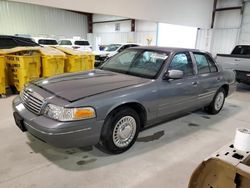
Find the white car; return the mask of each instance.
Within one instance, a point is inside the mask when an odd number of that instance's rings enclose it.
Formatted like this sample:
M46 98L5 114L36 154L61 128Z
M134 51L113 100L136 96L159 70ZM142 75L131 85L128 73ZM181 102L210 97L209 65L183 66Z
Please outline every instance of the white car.
M121 52L126 49L132 47L140 46L139 44L133 43L114 43L116 44L111 44L106 46L104 49L104 51L108 53L108 56L109 58L120 52Z
M106 46L103 51L93 51L93 52L95 55L95 67L97 67L101 65L108 59L120 52L121 52L126 49L132 47L140 46L139 44L133 43L115 43Z
M63 47L71 48L76 50L83 51L92 51L92 48L88 41L83 39L78 40L74 39L62 39L60 40L59 40L58 44Z
M40 45L45 46L57 46L58 44L57 40L52 38L46 38L36 37L31 38L37 43Z

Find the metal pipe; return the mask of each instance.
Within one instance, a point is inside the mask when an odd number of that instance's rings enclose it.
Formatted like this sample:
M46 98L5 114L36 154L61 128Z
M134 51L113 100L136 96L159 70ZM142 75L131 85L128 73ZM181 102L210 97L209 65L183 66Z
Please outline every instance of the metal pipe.
M133 20L131 19L121 19L117 20L103 21L93 22L93 24L107 23L115 22L128 21Z
M218 8L214 10L216 11L224 11L229 10L242 9L242 6L234 6L236 7L232 7Z
M211 30L214 26L215 16L216 12L217 0L214 0L213 8L212 17L211 26Z

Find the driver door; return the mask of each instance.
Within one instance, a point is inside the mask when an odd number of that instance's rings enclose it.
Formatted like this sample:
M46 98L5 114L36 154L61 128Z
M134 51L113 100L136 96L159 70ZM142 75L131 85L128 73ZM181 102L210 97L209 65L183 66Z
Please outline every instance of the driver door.
M187 110L193 108L198 105L197 98L198 100L198 87L199 83L197 79L194 62L193 63L189 52L181 52L174 55L169 65L168 70L178 70L183 71L183 78L179 79L169 79L161 80L159 84L159 93L160 99L158 111L158 117L161 117L173 114L178 112Z

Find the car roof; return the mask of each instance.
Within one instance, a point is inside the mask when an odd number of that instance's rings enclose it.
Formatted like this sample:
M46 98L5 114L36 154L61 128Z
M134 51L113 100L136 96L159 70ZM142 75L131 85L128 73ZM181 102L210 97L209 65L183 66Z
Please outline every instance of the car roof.
M135 49L150 50L154 50L166 52L170 53L173 52L181 52L186 51L197 52L201 52L206 53L206 52L198 50L198 49L181 48L170 47L166 47L152 46L139 46L137 47L133 47L130 49Z
M40 40L40 39L43 40L57 40L53 38L41 37L32 37L33 39Z
M130 44L135 45L141 45L137 43L118 43L116 44L127 45L132 45Z
M74 41L89 41L85 39L60 39L59 41L65 40Z
M32 38L26 37L17 36L7 35L0 35L1 38L7 38L20 39L30 39Z

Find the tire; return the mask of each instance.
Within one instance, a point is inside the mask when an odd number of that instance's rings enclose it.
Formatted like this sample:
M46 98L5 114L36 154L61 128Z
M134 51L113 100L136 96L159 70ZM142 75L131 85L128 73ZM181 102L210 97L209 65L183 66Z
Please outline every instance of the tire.
M220 88L217 92L213 99L213 100L210 104L210 105L205 107L205 111L210 114L218 114L220 112L224 105L225 99L225 90L222 88Z
M132 147L136 140L139 133L140 127L140 119L138 113L134 110L130 108L126 107L123 107L117 110L116 110L107 117L104 124L101 135L100 141L98 145L98 148L105 152L113 154L118 154L122 153L126 151L131 147ZM121 138L124 137L126 138Z

